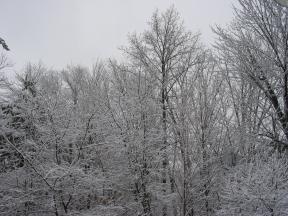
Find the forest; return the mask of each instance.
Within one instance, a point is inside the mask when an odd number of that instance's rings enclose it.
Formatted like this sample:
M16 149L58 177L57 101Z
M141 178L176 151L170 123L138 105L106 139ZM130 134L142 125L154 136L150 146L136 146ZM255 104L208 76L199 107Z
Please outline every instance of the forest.
M288 8L273 0L238 0L239 7L234 7L234 18L227 27L212 26L216 41L210 48L201 39L201 34L186 29L184 22L174 6L166 10L156 10L152 15L143 32L129 34L127 46L121 48L123 60L109 59L98 59L92 67L73 63L61 70L53 70L41 63L28 63L23 71L17 73L17 80L8 79L3 71L11 66L6 53L14 51L9 45L9 38L0 41L1 46L0 69L0 216L195 216L288 216Z

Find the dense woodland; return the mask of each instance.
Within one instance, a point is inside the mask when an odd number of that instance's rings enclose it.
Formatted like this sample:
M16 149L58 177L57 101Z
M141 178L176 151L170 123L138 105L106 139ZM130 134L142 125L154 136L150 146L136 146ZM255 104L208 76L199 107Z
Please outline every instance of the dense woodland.
M165 11L155 11L143 32L128 35L129 45L122 48L124 61L120 62L113 59L99 60L91 67L74 64L60 71L51 70L42 64L28 63L24 70L17 75L17 81L5 79L4 72L10 65L3 48L0 63L1 75L0 144L0 216L63 216L67 215L94 216L231 216L235 215L252 216L288 216L288 9L271 0L238 0L239 4L235 9L235 16L228 27L213 26L213 31L217 39L210 49L201 40L201 36L186 29L180 15L173 6Z

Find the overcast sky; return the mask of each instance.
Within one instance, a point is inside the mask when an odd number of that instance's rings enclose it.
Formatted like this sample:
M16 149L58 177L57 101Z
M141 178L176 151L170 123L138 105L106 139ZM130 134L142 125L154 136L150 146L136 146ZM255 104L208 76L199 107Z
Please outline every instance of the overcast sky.
M227 25L232 18L233 14L232 5L236 0L0 0L0 36L5 39L11 50L8 55L15 65L16 70L22 69L27 61L36 62L40 60L47 66L56 69L60 69L71 63L82 64L89 66L98 58L106 58L113 57L118 58L120 55L119 47L123 45L127 44L127 34L133 32L142 32L147 26L147 24L153 12L157 8L163 11L173 4L180 14L184 21L186 28L194 32L200 31L202 34L202 41L208 44L212 42L214 36L211 31L210 27L216 24Z

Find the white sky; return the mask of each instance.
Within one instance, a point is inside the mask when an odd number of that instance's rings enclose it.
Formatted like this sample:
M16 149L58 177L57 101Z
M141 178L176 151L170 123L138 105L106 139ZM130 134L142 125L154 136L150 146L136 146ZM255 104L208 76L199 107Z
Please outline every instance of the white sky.
M40 60L47 66L56 69L60 69L71 63L80 64L89 66L99 58L119 57L121 53L118 49L121 46L127 44L127 34L135 31L140 33L147 28L147 23L157 7L161 11L163 11L173 4L180 14L184 21L185 27L193 32L201 31L202 35L202 41L207 44L213 42L213 36L210 27L216 24L224 25L229 23L233 14L232 5L237 0L0 0L0 35L7 43L11 50L7 55L13 63L16 70L22 69L27 61L36 62ZM1 47L0 51L4 51Z

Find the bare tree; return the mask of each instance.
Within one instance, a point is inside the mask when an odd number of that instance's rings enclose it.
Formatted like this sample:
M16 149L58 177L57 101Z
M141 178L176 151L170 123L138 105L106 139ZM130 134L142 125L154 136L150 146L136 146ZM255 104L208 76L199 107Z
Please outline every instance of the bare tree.
M288 33L287 29L288 23L288 9L280 6L273 0L239 0L241 8L236 10L236 19L228 31L217 27L213 30L219 35L219 40L217 44L218 50L220 50L224 61L228 64L230 69L238 71L244 75L245 79L257 86L263 93L273 108L277 120L277 124L281 129L285 141L279 140L276 137L272 137L273 141L278 145L279 149L287 148L288 132L288 75L287 71L288 61ZM271 122L270 128L274 128Z
M197 60L196 50L198 49L198 35L195 35L185 30L184 26L180 19L179 15L173 7L172 7L160 15L157 10L153 15L149 25L150 29L146 31L141 35L131 35L129 39L130 45L125 51L131 59L131 61L142 66L157 81L157 85L159 89L159 106L161 107L162 143L162 155L163 159L162 164L162 175L163 193L167 194L169 190L168 184L169 180L168 171L168 153L171 143L168 142L168 135L169 131L168 126L168 110L167 102L172 89L177 81ZM164 203L163 212L163 216L167 215L167 207Z

